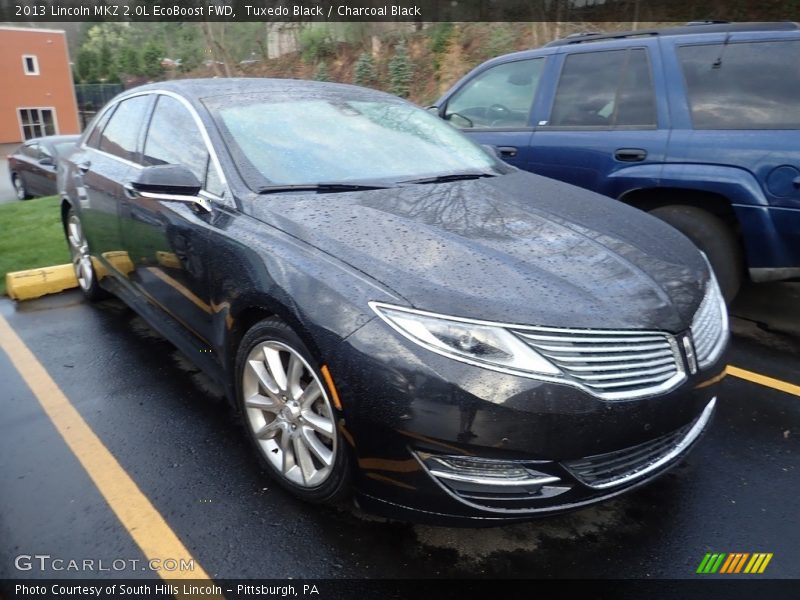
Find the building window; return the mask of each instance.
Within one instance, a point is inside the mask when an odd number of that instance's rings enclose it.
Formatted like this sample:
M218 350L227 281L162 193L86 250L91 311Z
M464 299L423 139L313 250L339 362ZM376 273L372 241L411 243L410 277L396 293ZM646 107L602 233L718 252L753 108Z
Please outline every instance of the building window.
M35 55L23 55L23 64L24 70L26 75L39 75L39 69L38 60Z
M54 109L48 108L23 108L18 110L20 122L23 134L25 140L50 135L55 135L57 132L55 121L55 113Z

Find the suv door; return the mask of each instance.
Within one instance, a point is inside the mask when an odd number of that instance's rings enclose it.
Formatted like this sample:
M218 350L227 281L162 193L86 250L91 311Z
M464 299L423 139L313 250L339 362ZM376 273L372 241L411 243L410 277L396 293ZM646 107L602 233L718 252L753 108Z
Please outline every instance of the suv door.
M660 58L655 45L643 43L639 46L592 50L591 44L567 49L558 58L559 77L542 115L537 115L537 128L532 141L531 171L615 197L630 188L654 185L664 159L668 137L668 113L664 98L663 81L654 77L654 73L660 73Z
M497 148L500 155L506 162L524 169L529 161L529 149L533 128L530 122L531 110L544 70L547 57L537 57L510 61L493 65L475 74L456 88L440 108L440 115L480 144L492 145Z
M800 104L797 97L800 86L800 40L796 34L778 39L753 38L752 34L740 33L694 43L677 40L663 40L662 45L671 50L668 58L675 61L676 83L671 88L675 95L672 104L677 123L669 145L668 161L677 164L712 165L750 174L757 181L768 206L739 203L735 206L751 269L786 269L796 273L800 264ZM761 278L769 274L750 272L754 277Z
M210 346L213 311L210 298L208 264L204 258L213 255L212 243L215 214L198 213L195 208L185 203L155 200L140 196L129 186L122 222L122 234L125 248L133 262L132 283L167 314L193 332L205 346ZM178 164L188 167L203 185L202 195L213 201L223 195L222 179L210 157L204 138L191 112L179 99L159 93L143 145L142 162L143 167L170 164ZM132 171L128 177L133 178L136 173Z

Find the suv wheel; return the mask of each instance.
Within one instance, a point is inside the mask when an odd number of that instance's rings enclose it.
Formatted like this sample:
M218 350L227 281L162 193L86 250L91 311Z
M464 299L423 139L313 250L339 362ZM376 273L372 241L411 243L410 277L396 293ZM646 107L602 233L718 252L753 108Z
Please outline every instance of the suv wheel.
M271 318L260 322L248 331L241 343L237 356L237 401L248 437L263 465L276 482L301 499L317 503L333 504L344 498L349 493L350 469L347 450L336 424L337 415L316 362L298 336L282 320Z
M653 209L650 213L673 226L685 235L701 250L705 253L714 271L726 302L730 303L735 298L742 284L744 265L742 249L734 233L728 225L717 216L697 207L682 205L672 205Z

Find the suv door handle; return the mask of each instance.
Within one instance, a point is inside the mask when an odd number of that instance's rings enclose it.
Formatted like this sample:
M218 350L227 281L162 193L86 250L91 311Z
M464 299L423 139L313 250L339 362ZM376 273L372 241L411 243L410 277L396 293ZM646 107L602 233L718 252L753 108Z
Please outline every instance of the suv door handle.
M76 164L77 168L83 173L87 173L91 166L91 161L87 160Z
M514 157L517 155L518 149L517 147L505 146L498 146L497 150L501 156L506 157Z
M623 162L639 162L644 161L647 157L647 150L636 148L620 148L615 151L614 156L616 160Z
M800 189L800 176L799 176L795 178L794 178L792 182L794 187L797 189Z

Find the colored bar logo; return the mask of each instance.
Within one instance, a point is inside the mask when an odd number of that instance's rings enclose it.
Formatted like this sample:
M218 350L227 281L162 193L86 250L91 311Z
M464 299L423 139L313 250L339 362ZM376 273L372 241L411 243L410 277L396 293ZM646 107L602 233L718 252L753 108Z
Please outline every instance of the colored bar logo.
M696 571L697 574L762 574L773 557L773 553L706 553Z

